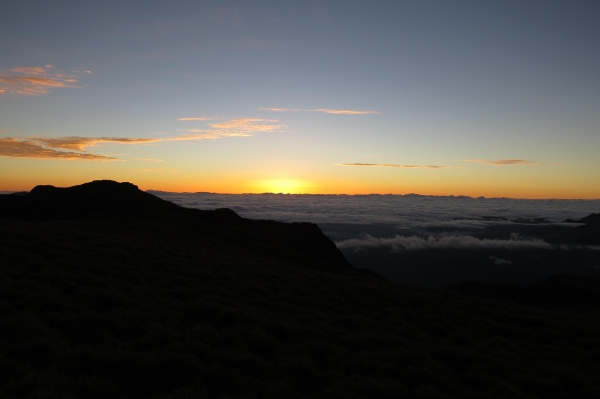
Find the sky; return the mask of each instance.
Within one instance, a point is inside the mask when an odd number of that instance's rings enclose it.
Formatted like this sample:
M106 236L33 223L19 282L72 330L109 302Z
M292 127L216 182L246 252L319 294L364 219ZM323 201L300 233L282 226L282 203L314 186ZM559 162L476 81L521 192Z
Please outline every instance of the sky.
M129 181L144 189L184 192L253 193L270 192L352 194L378 193L533 198L600 198L600 4L596 1L163 1L2 1L0 5L0 190L29 190L39 184L69 186L99 179Z

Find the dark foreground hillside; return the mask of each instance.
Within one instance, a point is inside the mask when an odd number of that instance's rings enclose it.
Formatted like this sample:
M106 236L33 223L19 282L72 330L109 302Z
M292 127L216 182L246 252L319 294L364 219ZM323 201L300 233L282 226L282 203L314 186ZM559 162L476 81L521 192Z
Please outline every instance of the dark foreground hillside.
M414 397L419 398L543 398L556 397L595 398L600 396L600 322L597 311L588 309L586 314L548 310L462 296L456 293L400 286L354 270L337 256L314 225L298 226L241 220L231 212L189 212L150 199L125 186L139 202L134 208L99 200L97 205L80 206L80 212L61 213L66 194L52 205L42 199L24 201L0 199L0 372L0 397L81 398L195 398L199 397L300 398ZM102 182L115 190L109 198L120 198L119 186Z

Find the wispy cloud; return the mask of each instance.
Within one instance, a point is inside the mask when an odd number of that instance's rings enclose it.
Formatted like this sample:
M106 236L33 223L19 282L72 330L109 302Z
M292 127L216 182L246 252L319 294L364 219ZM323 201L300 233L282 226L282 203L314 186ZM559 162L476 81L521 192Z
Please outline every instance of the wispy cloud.
M393 252L434 249L500 249L519 250L531 248L546 249L553 249L551 245L539 239L526 240L521 238L517 235L513 235L510 240L492 239L481 239L471 236L444 236L438 237L430 236L426 238L414 236L407 237L398 235L392 238L378 238L367 235L364 238L347 240L336 242L336 246L342 250L348 250L357 251L365 249L372 249L376 248L387 247Z
M83 160L102 161L119 160L116 157L92 154L85 151L85 148L102 143L135 144L139 143L143 144L155 142L163 140L152 138L113 138L103 137L99 138L81 137L60 137L56 138L44 137L30 137L26 138L0 137L0 156L8 157L27 158L61 159L66 160Z
M210 124L210 126L216 129L223 129L245 133L268 132L281 132L287 127L285 124L281 124L278 120L257 118L236 118L228 121Z
M248 137L260 132L279 132L284 130L287 126L273 119L251 118L239 118L223 122L210 124L213 129L191 129L180 135L168 137L141 137L136 138L116 137L83 137L79 136L57 137L28 137L24 138L0 137L1 143L0 156L35 158L72 159L103 160L115 160L119 158L87 153L86 148L108 143L130 145L177 141L192 141L208 139L217 139L225 137ZM162 160L146 158L134 158L134 160L143 161L161 162Z
M113 160L117 160L117 158L107 156L85 153L81 153L65 151L58 151L54 149L46 147L40 143L24 140L20 140L13 138L0 138L0 156L7 157L27 158L50 159L73 160L109 161Z
M542 164L527 160L514 159L492 160L487 160L473 159L471 160L465 160L462 162L467 162L480 163L496 165L536 165L540 166Z
M43 67L16 67L18 68L13 68L12 71L15 72L23 74L36 75L42 75L46 73L46 69Z
M331 114L335 114L354 115L362 115L373 114L377 114L380 112L372 111L348 110L338 109L337 109L316 109L310 111L315 112L321 112Z
M284 108L258 108L263 111L286 112L318 112L331 114L354 115L358 115L379 114L379 112L375 111L352 110L344 109L330 109L326 108L312 109L285 108Z
M162 162L165 161L161 159L145 158L133 158L133 160L141 161L156 162Z
M78 85L79 79L77 75L73 74L65 74L61 72L51 72L47 70L52 67L48 65L44 67L17 67L5 72L0 72L0 94L9 94L36 95L48 93L50 89L57 88L78 88L83 86Z
M512 261L499 258L494 256L490 256L489 258L493 261L494 265L509 265L513 263Z
M281 123L275 119L253 118L236 118L225 121L209 123L208 126L212 129L192 129L184 130L189 133L182 136L165 139L169 141L178 140L188 140L217 139L223 137L247 137L252 136L256 133L273 132L283 132L287 128L287 124ZM211 121L223 118L201 117L178 118L179 121Z
M443 166L429 165L413 165L391 164L386 164L364 163L350 163L346 164L336 164L336 166L359 167L375 167L394 168L417 169L447 169L458 168L456 167Z
M97 145L103 143L134 144L144 144L162 141L160 138L129 138L107 137L101 137L97 138L89 137L79 137L75 136L73 137L60 137L56 138L46 137L29 137L28 140L43 144L48 147L52 148L67 149L79 151L85 151L85 148Z
M205 121L214 120L217 118L207 117L185 117L183 118L178 118L178 121Z
M190 129L188 134L186 134L165 139L165 141L182 141L193 140L214 139L218 139L224 137L250 137L254 135L248 132L235 131L202 129Z

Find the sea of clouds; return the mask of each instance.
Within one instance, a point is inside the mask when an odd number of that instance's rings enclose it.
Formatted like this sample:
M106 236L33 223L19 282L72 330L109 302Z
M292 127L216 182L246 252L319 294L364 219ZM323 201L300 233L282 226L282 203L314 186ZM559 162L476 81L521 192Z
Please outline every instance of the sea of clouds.
M336 244L342 250L356 250L370 249L382 247L387 247L395 252L407 250L450 249L514 249L518 250L531 248L544 249L553 249L551 245L539 239L522 239L517 234L513 234L511 238L506 240L500 239L482 239L468 235L455 235L429 236L425 238L414 236L403 236L397 235L391 238L378 238L367 235L360 239L350 239L341 241Z
M254 219L268 219L289 222L312 222L318 224L329 237L333 239L342 251L348 251L387 246L391 251L451 248L463 249L488 248L521 249L530 248L545 248L550 249L550 245L538 239L524 238L514 235L507 239L486 239L474 233L495 226L524 224L513 220L543 218L557 225L567 219L579 219L592 213L600 212L600 200L532 200L501 198L483 198L401 195L309 195L251 194L174 193L151 191L155 195L185 207L204 209L231 208L243 217ZM444 229L444 234L431 234L432 229Z
M204 209L231 208L244 218L276 220L286 222L312 222L318 224L325 234L331 238L354 266L371 269L392 281L415 285L441 287L464 281L512 282L530 281L563 272L586 275L597 273L600 267L595 260L597 255L582 255L581 250L598 254L599 247L551 244L544 239L568 232L579 224L563 223L565 219L578 219L600 211L600 200L524 200L520 199L382 195L314 195L246 194L239 195L200 193L173 193L150 191L155 195L185 207ZM476 265L467 271L460 265ZM576 271L571 265L579 267Z
M397 225L402 228L411 228L441 226L451 226L476 228L503 221L485 221L484 217L494 216L515 219L545 218L553 222L560 222L568 218L578 219L593 213L600 212L600 200L531 200L500 198L479 198L397 195L295 195L273 194L244 194L174 193L149 191L153 194L184 207L203 209L230 208L245 218L260 219L269 219L287 222L342 223L369 224L379 223Z

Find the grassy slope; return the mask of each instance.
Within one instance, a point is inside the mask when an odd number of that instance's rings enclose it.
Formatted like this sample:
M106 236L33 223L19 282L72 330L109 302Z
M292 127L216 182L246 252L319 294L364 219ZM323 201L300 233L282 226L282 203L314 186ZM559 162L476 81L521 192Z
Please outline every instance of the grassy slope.
M598 397L600 393L600 323L597 315L563 313L462 296L449 292L404 287L291 253L263 246L259 248L208 225L195 225L156 220L102 220L32 222L0 220L0 397L225 397L287 398L304 397L397 397L403 394L421 398L442 397L478 398L483 397Z

